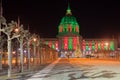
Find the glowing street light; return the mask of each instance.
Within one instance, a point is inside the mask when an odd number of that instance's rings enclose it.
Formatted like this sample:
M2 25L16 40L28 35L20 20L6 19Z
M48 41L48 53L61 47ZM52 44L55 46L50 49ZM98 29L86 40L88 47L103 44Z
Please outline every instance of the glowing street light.
M34 35L30 36L30 32L27 37L27 42L28 48L27 46L28 52L28 67L29 71L31 66L30 65L30 46L31 42L34 42L35 43L37 41L35 33ZM35 57L36 49L35 51L36 48L34 43L34 57ZM35 60L35 59L34 58L34 60Z
M20 30L17 28L15 28L15 32L18 32Z
M36 66L36 43L35 42L38 40L35 38L33 38L34 44L33 47L34 45L34 55L33 59L34 63L34 66ZM36 38L36 35L35 36Z
M11 53L15 54L17 52L14 51Z
M38 40L35 38L33 38L33 41L36 42Z
M106 41L105 45L108 46L108 43Z

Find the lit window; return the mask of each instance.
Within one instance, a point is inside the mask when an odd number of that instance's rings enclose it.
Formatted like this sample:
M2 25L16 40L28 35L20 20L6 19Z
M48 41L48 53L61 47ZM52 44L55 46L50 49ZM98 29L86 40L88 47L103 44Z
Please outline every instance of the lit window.
M63 27L60 27L60 32L63 32Z
M71 32L72 30L72 28L70 24L68 24L68 32Z
M78 27L77 25L76 28L76 32L79 32Z
M68 38L66 36L64 39L64 49L67 50L68 48Z

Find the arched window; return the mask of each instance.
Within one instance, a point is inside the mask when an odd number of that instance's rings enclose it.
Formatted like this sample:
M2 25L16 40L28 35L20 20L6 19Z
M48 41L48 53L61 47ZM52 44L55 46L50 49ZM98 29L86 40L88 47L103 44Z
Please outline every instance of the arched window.
M60 32L63 32L63 27L61 25L60 30Z
M67 31L65 27L64 30L65 33Z
M68 32L71 32L72 30L72 28L70 27L68 27Z
M68 24L68 32L71 32L72 30L72 28L70 24Z
M78 26L76 26L76 32L79 32Z
M72 32L74 32L74 26L72 29Z

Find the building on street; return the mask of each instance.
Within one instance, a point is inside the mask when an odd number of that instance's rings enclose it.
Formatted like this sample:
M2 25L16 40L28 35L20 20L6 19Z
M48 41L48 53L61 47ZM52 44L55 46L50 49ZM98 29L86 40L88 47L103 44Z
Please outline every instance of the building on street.
M62 17L64 18L62 18L60 23L58 27L58 33L56 37L57 38L48 38L44 39L44 43L47 45L48 45L53 48L59 51L59 57L66 57L66 54L69 54L71 58L72 57L75 57L75 51L77 46L77 42L79 42L76 40L79 40L80 50L82 53L82 57L86 57L88 55L96 54L106 52L112 52L116 50L117 48L117 42L116 40L112 38L113 39L100 39L102 38L98 39L95 38L91 39L85 39L81 36L83 35L80 35L80 26L78 22L77 21L76 17L74 16L73 16L69 3L68 5L65 16ZM76 38L78 37L79 39Z

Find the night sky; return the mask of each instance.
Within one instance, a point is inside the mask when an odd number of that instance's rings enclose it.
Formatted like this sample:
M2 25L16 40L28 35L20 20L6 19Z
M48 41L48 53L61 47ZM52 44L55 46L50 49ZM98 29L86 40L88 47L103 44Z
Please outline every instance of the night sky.
M63 16L65 15L68 4L68 0L28 0L3 0L3 15L6 19L8 23L12 20L14 20L16 21L19 15L22 24L23 24L25 29L27 29L28 25L30 26L30 32L33 33L39 34L41 37L50 38L55 38L58 33L58 26ZM84 38L112 38L112 36L117 37L119 36L120 32L120 2L116 0L69 0L70 5L72 12L72 13L76 18L80 26L80 33L83 37Z

